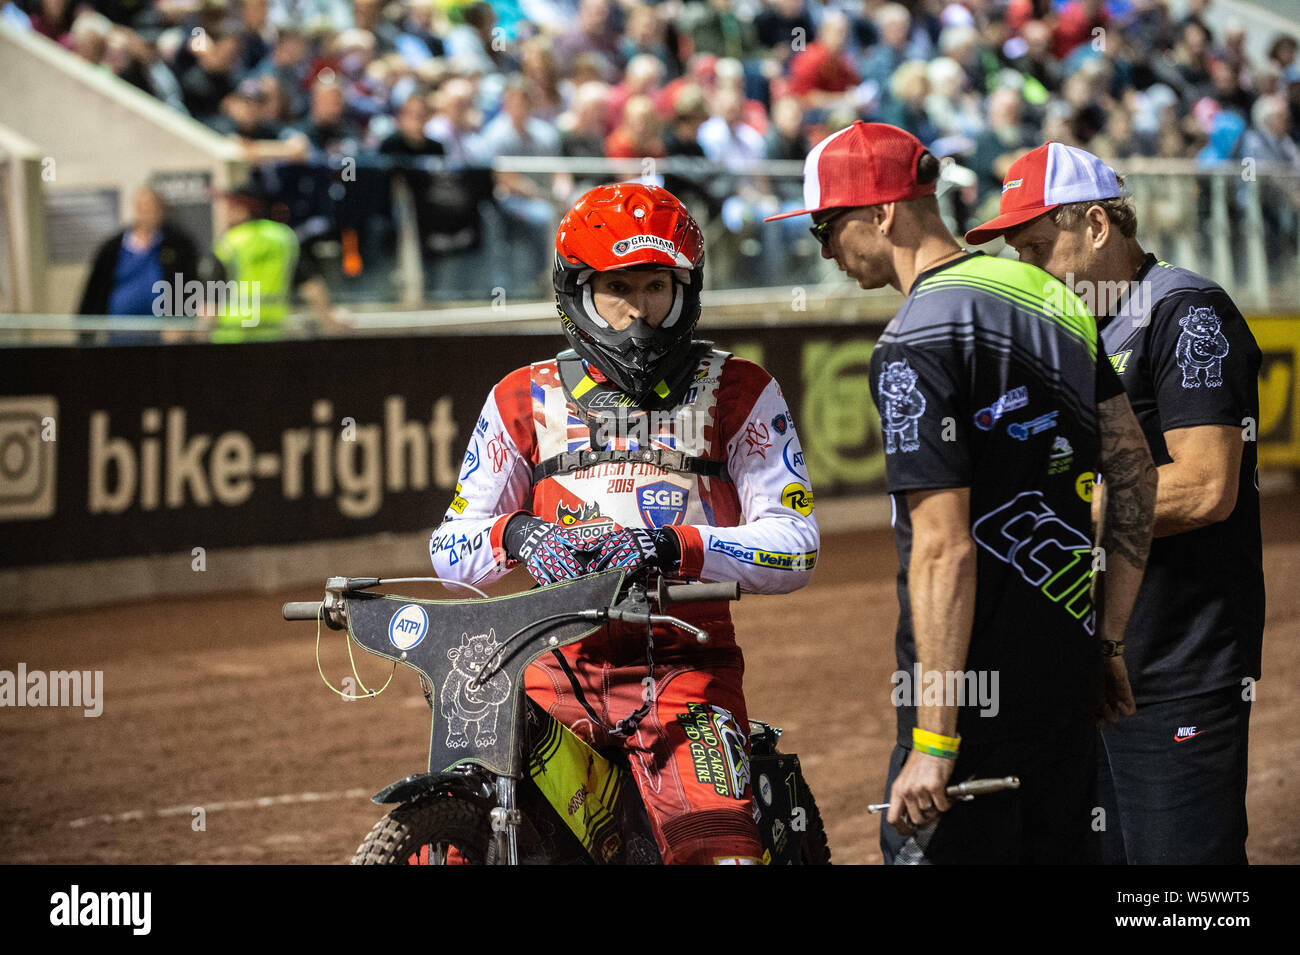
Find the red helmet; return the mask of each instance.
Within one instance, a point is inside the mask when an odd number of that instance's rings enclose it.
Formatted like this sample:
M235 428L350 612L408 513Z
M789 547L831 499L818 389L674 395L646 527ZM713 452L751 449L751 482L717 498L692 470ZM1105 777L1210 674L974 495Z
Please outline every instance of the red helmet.
M658 385L678 371L690 353L692 335L699 318L704 256L702 233L692 216L674 195L656 186L630 182L597 187L582 196L561 221L557 234L553 282L565 334L577 354L600 370L611 382L638 402L646 398ZM639 319L621 331L615 330L595 312L590 279L594 272L640 267L672 269L675 277L673 305L658 329Z

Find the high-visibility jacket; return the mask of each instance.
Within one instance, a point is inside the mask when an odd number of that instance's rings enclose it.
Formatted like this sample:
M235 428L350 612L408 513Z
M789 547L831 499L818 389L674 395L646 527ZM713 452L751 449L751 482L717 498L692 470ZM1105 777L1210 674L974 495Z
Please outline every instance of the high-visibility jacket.
M226 281L222 290L216 290L218 325L212 337L217 342L235 342L279 337L287 312L300 250L297 236L289 226L266 219L255 219L233 226L219 240L213 251L224 267Z

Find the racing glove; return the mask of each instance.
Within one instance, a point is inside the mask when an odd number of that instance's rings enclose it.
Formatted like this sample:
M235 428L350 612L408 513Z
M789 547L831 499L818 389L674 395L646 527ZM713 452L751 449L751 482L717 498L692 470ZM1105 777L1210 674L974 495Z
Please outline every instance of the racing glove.
M677 570L681 557L681 545L676 533L666 528L653 530L639 529L627 529L607 535L600 539L598 552L590 568L592 572L617 567L627 568L628 577L654 572L670 574Z
M581 577L590 570L588 566L594 555L594 544L583 541L576 531L564 528L531 516L521 514L511 518L502 535L502 543L507 555L521 562L536 582L543 585Z

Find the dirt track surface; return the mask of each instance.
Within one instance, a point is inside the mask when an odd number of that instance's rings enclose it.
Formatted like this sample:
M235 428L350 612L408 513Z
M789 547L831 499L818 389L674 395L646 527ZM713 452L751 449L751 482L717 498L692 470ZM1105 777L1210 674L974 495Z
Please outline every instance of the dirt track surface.
M37 618L4 620L0 670L104 670L104 710L97 719L70 709L0 708L0 863L338 863L346 861L382 811L367 800L382 785L425 767L430 717L413 672L400 668L387 692L373 701L344 702L323 686L314 663L314 626L279 621L281 602L318 597L319 591L305 589L287 593L156 602ZM751 714L785 728L782 748L799 754L828 828L836 863L879 863L878 824L864 807L880 797L895 726L889 695L896 607L893 545L887 530L826 536L814 584L793 596L745 598L736 608L737 629L747 657L746 687ZM1300 691L1300 493L1264 500L1265 562L1268 603L1264 664L1251 726L1248 853L1255 864L1300 862L1300 833L1297 829ZM321 651L325 672L336 686L351 673L341 635L326 630ZM358 652L357 666L367 686L382 686L390 667ZM339 567L339 572L366 573L375 569Z

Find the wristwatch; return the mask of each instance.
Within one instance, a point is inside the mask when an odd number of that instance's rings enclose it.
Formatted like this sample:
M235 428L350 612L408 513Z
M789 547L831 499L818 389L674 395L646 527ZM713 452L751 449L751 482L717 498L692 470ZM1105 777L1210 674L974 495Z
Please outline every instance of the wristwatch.
M1102 640L1100 642L1101 652L1103 656L1110 657L1122 656L1124 649L1124 641Z

